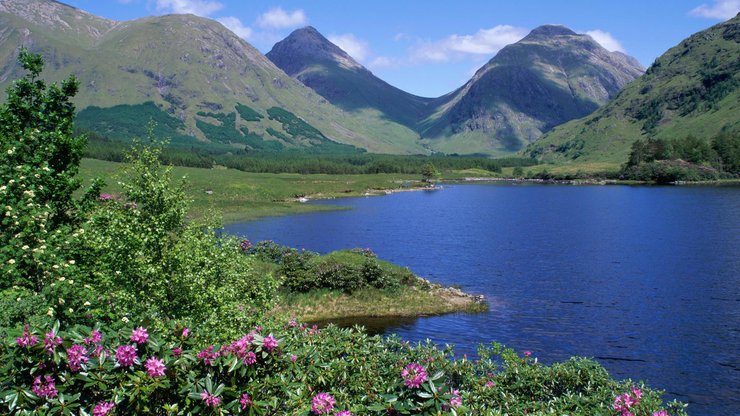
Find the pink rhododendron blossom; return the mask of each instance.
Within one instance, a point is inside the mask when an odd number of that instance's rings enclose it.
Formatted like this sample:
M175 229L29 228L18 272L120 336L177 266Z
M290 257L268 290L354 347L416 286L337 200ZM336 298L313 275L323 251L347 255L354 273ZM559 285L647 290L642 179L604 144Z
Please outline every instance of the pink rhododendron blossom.
M185 327L186 328L183 328L181 336L184 338L187 338L189 336L190 332L189 328Z
M530 357L532 354L532 352L530 351L524 351L523 354L525 357Z
M461 406L462 404L462 398L461 398L459 390L453 390L452 395L452 396L449 403L451 407L456 408Z
M16 344L21 347L29 347L34 345L38 343L38 338L34 335L30 335L29 326L28 324L24 325L24 330L22 336L16 339Z
M44 350L49 354L53 354L57 346L62 344L63 342L62 338L55 335L56 334L52 331L45 334L44 345Z
M136 347L132 345L122 345L117 348L116 353L116 360L120 366L124 367L128 367L133 365L138 358L137 354Z
M219 357L220 353L216 350L215 353L212 345L197 354L197 358L202 360L205 364L209 366L213 365L213 360Z
M46 375L48 376L44 376L43 382L41 376L35 377L32 387L32 392L41 398L51 399L57 396L58 392L55 386L55 381L53 377Z
M291 355L290 358L291 362L295 363L296 362L298 357L295 355Z
M102 335L99 331L94 329L91 333L90 336L85 338L83 342L87 345L97 344L101 342L102 340Z
M427 379L427 374L425 369L420 364L416 363L409 364L402 370L401 375L404 380L405 385L410 388L419 388Z
M245 393L243 393L239 401L241 406L241 409L245 409L253 405L253 403L249 395Z
M93 412L93 416L104 416L108 415L115 406L116 405L112 402L100 402L94 407Z
M267 335L263 340L263 347L266 351L271 352L278 346L278 342L276 338L275 338L271 335Z
M327 393L319 393L312 399L312 403L311 410L315 415L327 414L331 413L336 403L335 399L331 395Z
M661 410L659 411L653 412L652 416L669 416L669 413L665 410Z
M242 361L244 364L251 365L256 363L256 354L253 352L251 351L247 353Z
M617 412L622 416L635 416L631 411L632 408L638 406L640 402L640 398L642 397L642 391L637 388L632 388L631 393L625 393L621 395L616 396L613 403L613 409Z
M345 410L338 412L334 415L337 416L353 416L353 415L350 411L346 410Z
M492 388L496 385L495 384L493 381L489 380L490 381L486 382L485 387L488 388Z
M78 344L74 344L66 351L68 363L69 367L72 372L77 372L81 370L82 366L88 362L89 358L87 355L87 349L83 346Z
M148 375L151 377L160 377L165 375L166 367L163 359L158 359L155 357L150 357L145 363L145 367Z
M114 200L114 197L112 195L105 193L101 193L98 197L97 199L100 201L109 201Z
M132 331L132 333L130 337L131 341L141 345L141 344L145 344L147 341L149 336L147 331L144 327L139 327Z
M182 353L182 348L178 347L176 347L172 349L172 352L175 357L179 357Z
M200 394L203 401L204 401L207 406L215 408L215 407L219 406L221 402L221 398L212 394L211 394L204 390L201 394Z

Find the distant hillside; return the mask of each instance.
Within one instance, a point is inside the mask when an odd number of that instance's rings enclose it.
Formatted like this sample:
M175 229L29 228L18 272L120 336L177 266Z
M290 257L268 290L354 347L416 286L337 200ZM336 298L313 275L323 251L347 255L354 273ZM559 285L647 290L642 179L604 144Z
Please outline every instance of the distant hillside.
M521 41L505 47L474 75L471 80L458 90L436 100L430 113L419 125L419 130L431 148L446 152L463 152L504 153L517 151L537 139L554 127L567 121L587 115L614 97L623 86L642 74L643 69L636 60L623 54L609 52L587 35L580 35L563 26L545 25L535 29Z
M265 55L276 65L289 75L296 78L335 105L349 112L379 112L381 117L392 120L412 128L427 110L428 106L432 99L415 96L392 86L378 78L344 51L324 37L314 28L309 26L295 31L278 43Z
M257 50L215 21L190 15L174 15L144 18L125 22L110 21L60 3L48 0L0 0L0 89L23 74L16 62L18 47L23 46L44 56L46 62L45 79L60 80L73 72L81 82L81 91L76 101L79 125L110 137L128 138L145 134L147 121L152 118L159 122L159 132L172 137L175 145L204 147L221 151L245 149L252 151L356 152L360 149L386 153L427 153L418 142L419 134L393 121L343 111L283 72Z
M666 52L647 70L646 74L627 86L612 102L587 117L559 126L526 149L524 153L543 160L588 162L601 161L623 163L627 160L632 143L640 138L675 139L690 135L707 140L721 132L740 132L740 14L734 18L691 36Z

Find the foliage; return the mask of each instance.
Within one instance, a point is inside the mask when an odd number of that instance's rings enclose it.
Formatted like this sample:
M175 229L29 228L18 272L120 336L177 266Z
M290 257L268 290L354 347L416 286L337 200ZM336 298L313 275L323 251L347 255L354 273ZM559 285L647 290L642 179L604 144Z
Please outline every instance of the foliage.
M379 289L392 289L402 285L410 286L417 283L417 278L408 270L377 259L374 253L368 249L360 249L336 251L323 256L318 253L281 246L271 241L262 241L247 250L246 254L253 256L260 260L277 266L276 273L282 277L282 284L288 291L302 293L320 289L336 290L351 293L363 288L372 287Z
M62 321L84 319L81 314L83 303L92 300L92 295L82 285L82 274L77 263L76 242L80 232L80 223L92 194L97 194L97 183L82 200L76 200L72 194L81 186L76 176L84 145L84 137L73 135L74 106L70 101L77 91L78 84L73 76L58 84L47 85L39 76L44 66L41 58L22 49L18 61L29 73L10 87L6 103L0 106L0 193L2 204L0 243L0 311L2 315L1 326L12 324L12 319L23 316L37 323L54 315ZM74 288L60 282L79 282ZM74 297L67 296L70 291L76 293Z
M424 182L429 182L437 178L441 175L435 166L431 163L427 163L422 166L422 171L421 173L423 177Z
M184 192L184 181L172 185L169 168L164 168L159 161L159 148L136 147L130 158L130 167L126 175L129 181L120 183L124 191L121 196L106 195L101 197L98 205L87 224L83 240L83 263L93 271L94 286L107 295L116 315L133 317L150 316L155 320L185 319L219 328L224 335L237 326L257 319L268 307L274 294L275 284L270 276L261 276L253 272L251 260L240 254L235 240L217 235L218 222L186 222L185 217L189 205Z
M223 346L209 344L208 332L173 324L161 332L139 327L112 331L107 328L73 327L65 331L57 327L40 330L26 327L0 347L0 412L7 414L194 414L321 414L321 408L336 416L340 410L365 415L407 414L429 415L456 414L620 414L623 394L640 396L628 406L634 416L661 415L660 393L635 383L612 381L604 369L589 359L575 359L545 367L527 351L522 357L498 344L479 348L480 360L454 359L450 348L441 350L431 343L412 345L397 338L369 337L361 331L334 328L316 329L291 321L252 328ZM680 404L670 404L670 415L686 415Z
M237 103L236 107L235 107L240 116L242 120L247 121L258 122L265 117L257 111L247 106L240 103Z

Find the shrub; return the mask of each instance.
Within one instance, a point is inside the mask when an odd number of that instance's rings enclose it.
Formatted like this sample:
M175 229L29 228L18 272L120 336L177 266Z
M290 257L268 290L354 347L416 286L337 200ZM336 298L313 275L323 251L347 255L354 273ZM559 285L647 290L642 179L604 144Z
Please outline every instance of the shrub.
M275 323L254 328L222 345L213 345L201 331L174 324L162 331L132 326L114 331L105 328L75 327L62 331L58 326L41 330L25 327L0 346L0 413L7 414L194 414L338 414L342 411L366 415L409 414L427 415L468 414L593 414L618 415L626 402L634 416L649 416L663 409L659 393L636 383L613 381L602 367L588 359L575 359L545 367L527 351L522 356L497 344L479 349L479 360L453 359L451 349L440 350L431 343L412 345L397 338L370 337L360 331L331 327L321 330L291 321L286 324ZM685 415L681 405L673 403L666 414Z

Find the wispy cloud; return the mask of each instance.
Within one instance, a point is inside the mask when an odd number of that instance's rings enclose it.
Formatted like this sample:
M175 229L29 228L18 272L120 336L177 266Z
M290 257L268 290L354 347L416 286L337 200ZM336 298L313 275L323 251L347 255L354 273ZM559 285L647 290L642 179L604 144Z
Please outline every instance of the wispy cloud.
M253 34L253 30L249 27L244 25L241 20L235 17L231 16L228 16L215 19L222 24L227 28L233 32L238 36L244 39L249 40Z
M370 54L370 50L367 42L359 39L351 33L336 35L330 35L328 39L343 50L353 58L358 61L364 61Z
M740 10L740 0L715 0L713 4L709 5L707 4L703 4L693 9L689 13L690 15L699 17L724 20L729 19L737 15Z
M597 29L597 30L586 31L585 34L589 35L592 38L603 47L608 50L613 52L616 51L624 53L626 52L625 48L621 44L611 33Z
M482 55L491 56L507 45L516 42L524 37L529 32L525 29L508 25L501 25L488 29L482 29L471 35L464 35L454 34L440 40L420 42L412 48L410 59L414 61L424 61L445 62L455 58L474 55Z
M201 0L156 0L156 10L162 12L169 12L179 14L192 14L205 17L209 16L223 8L223 4L217 1Z
M302 9L295 10L289 13L280 7L276 7L269 10L258 17L257 21L257 25L263 28L270 29L280 29L296 27L305 25L308 20L305 13Z

